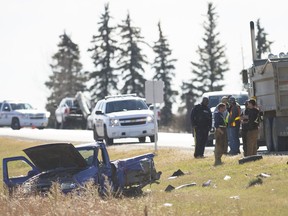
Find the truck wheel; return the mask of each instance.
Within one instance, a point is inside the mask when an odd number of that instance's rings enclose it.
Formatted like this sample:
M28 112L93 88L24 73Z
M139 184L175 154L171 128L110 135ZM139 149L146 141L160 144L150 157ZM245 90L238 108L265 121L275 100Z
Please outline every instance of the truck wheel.
M153 135L154 136L149 136L150 140L150 142L155 142L155 136Z
M20 128L20 123L18 118L14 118L12 119L11 128L14 130L19 130Z
M267 149L269 151L274 151L274 148L272 138L271 120L270 118L265 118L264 123L265 137Z
M104 134L104 139L107 146L112 145L113 145L113 139L108 137L107 132L106 126L105 125Z
M139 137L138 139L140 143L145 143L146 139L146 137Z

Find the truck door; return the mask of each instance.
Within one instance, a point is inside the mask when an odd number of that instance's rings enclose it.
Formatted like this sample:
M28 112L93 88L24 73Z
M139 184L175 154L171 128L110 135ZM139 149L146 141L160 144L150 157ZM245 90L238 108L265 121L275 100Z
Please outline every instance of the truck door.
M3 181L9 189L13 189L15 186L23 184L25 181L29 179L35 175L39 173L39 171L28 159L23 156L17 156L19 157L4 158L3 161Z
M11 110L12 112L10 105L7 103L3 103L2 107L0 111L0 125L7 126L11 125L12 119L12 115Z

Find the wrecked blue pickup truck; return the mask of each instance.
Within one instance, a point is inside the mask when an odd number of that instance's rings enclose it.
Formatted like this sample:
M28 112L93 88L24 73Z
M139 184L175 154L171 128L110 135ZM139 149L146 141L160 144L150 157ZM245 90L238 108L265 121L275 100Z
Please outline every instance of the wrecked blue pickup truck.
M45 193L49 191L54 182L58 183L61 189L64 193L83 188L86 183L90 182L94 185L98 185L98 190L105 190L107 179L114 192L119 191L123 192L133 190L141 191L146 185L157 182L160 178L161 172L156 172L154 164L154 154L151 153L125 159L110 161L109 155L106 146L103 142L83 144L75 146L69 143L58 143L46 144L28 148L23 150L30 160L23 156L13 157L3 159L3 176L4 184L12 193L15 188L20 187L27 194ZM25 170L25 175L14 177L10 176L11 168L9 163L18 162L25 162L29 169Z

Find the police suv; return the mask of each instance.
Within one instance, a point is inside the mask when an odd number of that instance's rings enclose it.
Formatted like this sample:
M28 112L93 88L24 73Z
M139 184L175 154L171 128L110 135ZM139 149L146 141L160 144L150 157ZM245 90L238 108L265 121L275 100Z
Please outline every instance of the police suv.
M48 118L50 117L50 113L46 111L42 111L35 109L28 103L16 101L5 101L7 100L0 102L0 126L8 126L12 128L14 130L18 130L23 127L30 127L35 128L42 129L46 127L48 123Z
M107 145L113 145L113 139L124 138L138 138L139 142L145 142L147 137L149 137L151 142L155 142L155 134L154 115L145 102L145 99L139 97L134 94L128 94L122 95L108 96L101 100L97 102L91 114L92 121L93 127L93 134L96 141L104 139Z

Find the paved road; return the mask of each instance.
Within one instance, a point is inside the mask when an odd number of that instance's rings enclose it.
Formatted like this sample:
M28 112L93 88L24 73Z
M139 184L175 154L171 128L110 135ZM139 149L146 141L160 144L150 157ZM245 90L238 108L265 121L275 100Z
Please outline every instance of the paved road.
M73 142L81 143L94 142L93 136L93 132L90 130L67 130L45 129L41 130L37 129L24 128L19 130L13 130L10 128L0 128L0 136L7 136L39 140L44 140L48 142L68 142L75 143ZM167 133L159 132L157 146L155 146L155 143L150 143L148 137L146 143L139 143L138 139L134 138L124 139L117 139L113 142L117 145L118 144L138 145L145 146L152 146L156 149L163 147L180 148L186 148L194 151L194 141L191 134L187 133ZM205 154L212 154L215 147L206 147ZM265 151L268 149L265 147L260 147L259 151ZM242 146L240 149L242 150Z

